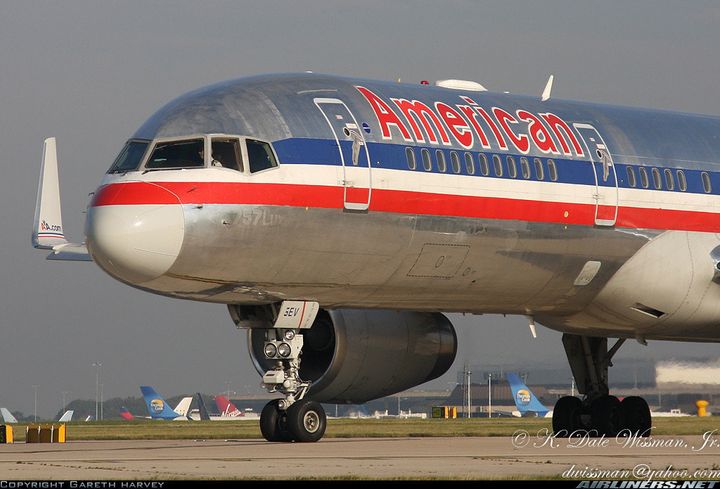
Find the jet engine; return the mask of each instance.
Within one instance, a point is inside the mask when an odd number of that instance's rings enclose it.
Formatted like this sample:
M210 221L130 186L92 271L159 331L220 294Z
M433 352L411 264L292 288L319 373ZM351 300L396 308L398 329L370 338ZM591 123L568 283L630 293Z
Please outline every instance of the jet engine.
M346 309L342 310L320 310L311 328L303 331L304 340L299 375L305 381L310 381L309 398L321 402L357 404L399 392L439 377L453 364L457 349L457 337L451 322L441 313ZM273 367L274 361L266 358L263 352L266 328L250 328L248 342L252 359L257 370L262 374Z

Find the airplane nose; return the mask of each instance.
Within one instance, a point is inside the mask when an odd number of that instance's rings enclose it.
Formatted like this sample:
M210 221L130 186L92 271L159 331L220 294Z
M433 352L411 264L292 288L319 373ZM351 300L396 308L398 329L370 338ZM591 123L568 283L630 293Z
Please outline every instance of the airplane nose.
M86 243L89 252L97 264L112 276L129 283L140 284L160 277L170 269L179 254L183 242L184 230L184 219L182 207L175 194L157 185L139 182L112 185L101 188L94 198L88 213L86 224Z

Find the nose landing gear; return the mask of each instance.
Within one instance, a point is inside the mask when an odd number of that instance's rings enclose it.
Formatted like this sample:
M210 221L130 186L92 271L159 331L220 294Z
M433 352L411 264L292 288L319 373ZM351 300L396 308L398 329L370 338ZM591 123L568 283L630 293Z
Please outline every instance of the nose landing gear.
M303 381L299 376L300 356L303 344L303 336L295 329L268 329L264 350L267 358L276 360L275 368L266 372L263 376L263 383L269 392L279 392L285 396L281 399L276 399L268 403L261 412L260 426L263 437L268 441L279 442L297 441L302 442L315 442L321 439L324 434L327 422L325 412L321 404L304 398L310 386L309 382Z

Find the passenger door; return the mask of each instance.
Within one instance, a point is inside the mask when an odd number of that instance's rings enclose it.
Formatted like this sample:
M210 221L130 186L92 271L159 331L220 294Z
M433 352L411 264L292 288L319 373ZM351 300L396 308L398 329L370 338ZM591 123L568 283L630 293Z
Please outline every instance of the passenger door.
M595 175L595 192L593 196L596 204L595 217L595 225L602 226L614 226L617 220L618 208L618 184L615 170L611 155L603 139L594 127L588 124L575 123L574 127L579 133L588 153Z
M343 170L344 202L344 208L349 210L366 211L369 207L371 196L371 168L369 154L362 130L355 118L346 105L341 100L332 98L315 98L314 102L324 116L330 127L334 136Z

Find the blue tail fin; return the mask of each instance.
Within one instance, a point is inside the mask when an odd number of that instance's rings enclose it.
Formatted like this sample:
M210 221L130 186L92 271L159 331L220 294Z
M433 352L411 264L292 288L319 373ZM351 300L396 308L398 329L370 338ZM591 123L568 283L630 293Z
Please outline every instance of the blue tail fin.
M180 416L179 414L169 407L163 398L150 386L140 386L149 414L154 419L174 419Z
M510 386L514 400L519 412L523 415L535 413L539 416L545 416L549 411L549 409L541 403L527 386L522 381L516 373L506 373L506 378Z

